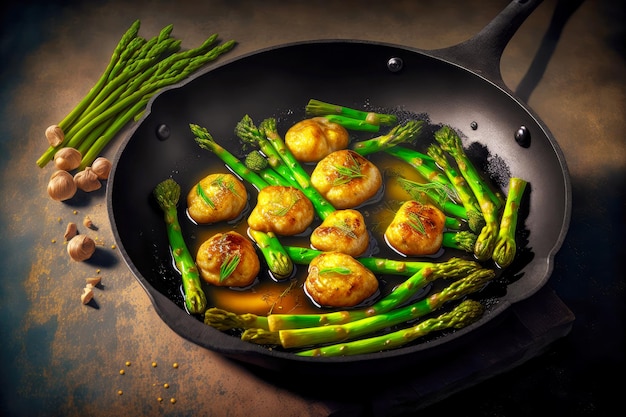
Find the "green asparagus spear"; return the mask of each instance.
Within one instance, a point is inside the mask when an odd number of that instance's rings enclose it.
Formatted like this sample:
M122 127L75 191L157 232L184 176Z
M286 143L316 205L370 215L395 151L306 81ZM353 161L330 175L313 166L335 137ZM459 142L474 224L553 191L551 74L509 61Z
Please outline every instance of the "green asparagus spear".
M339 344L316 348L296 353L296 355L303 356L322 356L326 357L354 355L370 353L389 350L397 348L435 331L439 331L452 328L459 329L467 326L478 320L484 312L484 308L479 302L471 300L466 300L449 312L441 314L437 317L425 320L419 323L411 328L394 332L380 336Z
M252 229L249 229L249 233L263 254L269 265L272 265L270 271L276 279L281 280L288 278L291 276L294 270L294 265L290 257L286 252L284 248L274 233L270 232L263 232Z
M465 179L448 161L440 146L433 144L427 149L427 154L433 158L437 164L443 171L456 191L457 196L465 208L467 214L468 224L471 230L477 233L485 226L485 221L481 210L477 200Z
M394 275L411 276L421 269L429 267L435 266L436 262L420 261L406 261L375 257L360 257L355 259L375 274L387 274ZM324 252L317 250L303 247L289 246L283 247L294 263L302 265L308 265L312 260ZM465 266L473 266L477 269L481 266L473 261L467 261L460 258L454 258L460 267L459 272L462 276L465 272Z
M286 164L276 148L267 138L268 131L272 136L278 136L276 129L275 119L269 119L261 123L262 128L256 127L252 119L246 114L235 128L236 135L245 143L256 147L264 154L269 165L292 186L300 189L311 202L317 214L322 220L328 217L336 209L317 190L310 185L308 173L304 172L301 166L295 161L297 166L296 171Z
M448 302L454 301L480 290L491 280L495 277L495 271L487 269L482 269L454 282L439 292L409 305L384 313L343 324L319 326L315 327L283 330L273 332L263 329L248 328L242 335L242 340L256 343L280 345L284 348L296 348L331 343L336 343L351 339L356 339L380 330L420 318L435 311Z
M321 326L319 325L341 324L390 311L409 299L417 292L436 279L456 277L473 272L477 269L475 262L468 263L458 258L454 258L444 262L436 263L428 267L419 270L398 286L390 293L368 308L317 314L272 314L268 316L269 329L274 331L286 329Z
M106 69L92 89L89 92L74 108L65 118L57 124L65 131L84 110L98 94L106 84L109 76L119 62L121 56L127 48L130 43L136 38L140 27L140 20L135 20L121 38L118 44L115 48L109 63Z
M194 124L190 124L190 128L195 138L196 143L202 148L212 152L236 173L260 190L271 185L257 173L250 169L235 156L216 142L207 129ZM293 267L290 257L285 253L279 240L275 234L271 234L259 231L251 231L253 238L261 250L268 265L269 270L278 278L290 275Z
M433 203L445 213L452 216L466 220L468 220L468 214L464 206L457 204L458 199L458 195L455 189L449 185L436 182L420 183L398 176L397 180L400 186L416 201L423 201L422 194L427 196ZM481 220L483 216L479 213Z
M204 317L204 323L213 327L221 331L225 331L233 329L260 328L269 329L266 316L260 316L250 313L242 314L238 314L214 307L206 310Z
M493 259L500 267L505 268L511 264L516 254L516 247L515 234L517 226L519 206L527 184L526 180L516 177L512 177L509 182L509 189L501 220L500 227L492 256Z
M481 230L476 242L474 253L479 261L485 261L491 258L498 234L499 222L499 205L495 202L499 199L481 177L479 173L465 153L461 140L457 133L448 126L444 126L435 133L435 139L444 151L448 152L455 160L463 176L469 185L480 206L486 224Z
M279 134L277 130L276 119L272 118L267 118L262 121L259 128L264 134L278 156L289 169L299 188L309 199L312 203L319 217L323 220L336 210L328 200L319 193L313 186L310 181L310 176L287 147L283 139Z
M442 246L448 248L461 250L469 253L473 253L476 244L477 236L473 233L469 231L465 230L466 231L452 231L443 233L443 239Z
M373 124L365 120L360 120L341 115L324 115L322 116L316 116L318 117L322 117L328 120L329 122L338 124L348 130L370 132L374 133L380 131L380 126L376 124Z
M397 116L391 114L387 114L372 112L367 112L328 103L311 98L305 108L305 113L309 116L316 116L339 115L352 119L365 121L369 124L376 126L389 126L397 123Z
M396 146L402 143L407 143L413 140L420 132L424 122L416 120L410 120L403 124L394 127L389 133L370 139L356 142L351 145L351 149L363 156L382 151Z
M217 143L207 129L195 124L190 124L190 129L194 135L194 139L200 147L213 153L219 158L236 173L244 179L260 190L270 184L258 175L258 174L247 167L234 155Z
M435 182L450 186L450 182L448 179L435 164L431 157L413 149L398 145L385 150L386 153L409 164L410 166L414 167L419 174L428 182Z
M171 250L176 266L181 274L183 290L185 295L185 304L188 311L193 314L201 314L205 312L207 305L206 297L203 291L199 275L198 269L191 254L188 249L184 240L178 218L177 207L181 192L179 184L172 179L167 179L159 183L152 192L164 214L164 218L167 226L167 233Z

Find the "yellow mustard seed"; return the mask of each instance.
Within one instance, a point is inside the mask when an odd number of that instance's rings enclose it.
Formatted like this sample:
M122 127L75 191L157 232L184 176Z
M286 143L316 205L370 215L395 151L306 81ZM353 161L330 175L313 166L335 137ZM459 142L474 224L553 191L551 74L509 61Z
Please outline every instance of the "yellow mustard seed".
M114 244L112 244L111 247L111 249L116 249L116 245Z
M125 373L125 372L122 368L119 372L120 375L124 375Z
M176 362L172 364L173 368L178 368L179 364Z
M118 390L117 393L119 395L123 395L123 391L122 390Z
M169 388L169 384L168 383L164 383L163 386L166 390L167 389Z
M176 399L172 397L170 400L170 403L175 404L176 403Z
M78 214L78 211L77 210L73 210L73 214L76 214L74 215Z
M51 242L52 243L56 243L57 240L56 239L52 239Z
M156 362L152 362L151 366L153 367L157 367L157 363Z
M131 362L130 361L126 361L125 364L127 366L131 366Z
M162 402L163 400L163 398L162 397L158 397L157 400L158 402Z

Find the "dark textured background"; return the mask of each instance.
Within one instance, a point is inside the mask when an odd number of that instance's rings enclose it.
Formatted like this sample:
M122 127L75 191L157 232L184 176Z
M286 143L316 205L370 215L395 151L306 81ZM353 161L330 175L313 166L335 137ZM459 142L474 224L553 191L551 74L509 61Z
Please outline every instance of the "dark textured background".
M5 416L158 415L411 415L422 405L406 393L389 403L366 390L367 380L355 393L327 394L322 386L304 391L272 381L177 337L156 315L147 296L115 252L102 190L73 208L49 200L44 193L51 170L37 168L34 162L46 147L43 132L47 126L61 119L81 98L101 73L118 38L136 18L142 19L141 35L151 36L168 23L174 23L173 35L191 47L214 32L239 42L233 56L291 41L327 38L376 40L427 49L451 46L474 35L507 4L505 0L356 2L280 1L65 1L31 1L3 5L0 44L0 190L0 254L0 353L3 362L0 414ZM565 154L572 180L573 200L571 225L548 284L577 317L570 333L522 365L427 406L422 412L468 416L609 415L622 404L624 365L624 237L626 152L626 67L623 1L606 0L546 1L539 6L515 35L502 58L502 75L508 86L527 102L553 133ZM61 238L67 221L80 222L86 213L94 219L105 256L102 263L68 263ZM86 277L100 270L105 288L96 292L99 309L84 308L78 299ZM117 150L118 140L106 151L109 157Z

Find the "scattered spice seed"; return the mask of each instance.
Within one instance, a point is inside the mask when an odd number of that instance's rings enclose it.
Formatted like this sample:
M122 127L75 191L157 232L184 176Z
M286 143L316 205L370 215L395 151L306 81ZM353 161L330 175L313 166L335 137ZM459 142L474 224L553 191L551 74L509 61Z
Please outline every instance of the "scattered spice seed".
M131 366L131 362L130 361L126 361L125 364L127 366Z
M175 404L176 403L176 399L175 398L171 398L170 401L170 403Z
M158 397L157 400L158 402L162 402L163 400L163 398L162 397Z
M123 391L122 390L118 390L117 393L119 395L123 395Z
M120 375L124 375L125 373L126 372L122 369L119 371Z
M178 366L179 366L177 362L176 362L172 364L173 368L178 368Z
M164 383L163 386L166 390L167 389L169 388L169 384L168 383Z
M157 367L157 363L156 362L152 362L151 366L152 364L152 367Z

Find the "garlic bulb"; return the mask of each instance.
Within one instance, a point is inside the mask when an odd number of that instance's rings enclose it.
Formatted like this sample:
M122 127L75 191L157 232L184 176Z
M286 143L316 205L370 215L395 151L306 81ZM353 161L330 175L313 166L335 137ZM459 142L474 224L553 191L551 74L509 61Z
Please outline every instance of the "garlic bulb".
M78 150L71 147L65 147L60 149L55 153L54 158L54 162L56 167L61 170L69 171L77 168L80 164L82 157L81 153Z
M73 260L78 262L86 260L90 258L94 253L96 248L95 241L88 236L79 234L73 237L67 244L67 251L69 255Z
M58 201L63 201L72 198L75 194L77 190L76 184L72 175L66 171L60 170L53 173L49 181L47 188L48 193L51 198Z
M77 187L85 192L89 192L97 190L101 188L101 184L97 174L89 167L84 170L79 172L74 175L74 181Z
M56 147L62 144L65 138L64 133L60 126L56 125L51 125L45 130L45 135L49 143L52 147Z
M99 179L104 180L108 179L109 174L111 170L112 166L111 162L107 158L103 157L99 157L95 159L91 166L92 170L96 173Z

